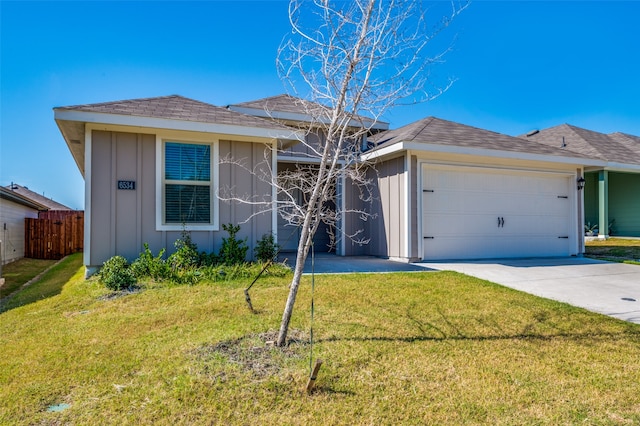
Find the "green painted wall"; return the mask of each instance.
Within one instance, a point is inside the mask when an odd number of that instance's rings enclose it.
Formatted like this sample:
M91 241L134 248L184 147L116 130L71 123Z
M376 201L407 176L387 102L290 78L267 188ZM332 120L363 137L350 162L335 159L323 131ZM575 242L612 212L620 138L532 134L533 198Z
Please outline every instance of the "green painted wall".
M640 174L609 172L608 177L609 221L614 220L613 227L613 236L629 236L640 237ZM585 216L585 223L597 224L599 219L598 206L598 172L587 172L585 176L584 200Z
M630 236L640 236L640 174L618 173L613 173L609 172L609 220L615 220L613 227L613 235Z

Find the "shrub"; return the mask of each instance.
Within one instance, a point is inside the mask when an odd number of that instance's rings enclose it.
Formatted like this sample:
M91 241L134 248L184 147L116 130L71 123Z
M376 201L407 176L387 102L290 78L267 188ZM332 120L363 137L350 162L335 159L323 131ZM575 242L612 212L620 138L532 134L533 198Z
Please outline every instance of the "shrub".
M257 244L254 250L255 257L262 262L267 262L274 259L277 254L279 249L279 245L275 243L275 240L273 234L264 234L261 239L257 241Z
M181 270L193 268L198 266L200 258L200 254L198 253L197 246L191 239L190 233L186 230L182 232L182 237L176 240L174 244L176 251L168 257L168 262L172 269L177 270Z
M195 285L203 276L200 268L192 267L190 268L185 268L174 271L171 278L172 282L179 284Z
M100 271L100 281L104 283L107 288L117 291L132 288L137 282L136 278L126 259L121 256L113 256L104 263Z
M235 236L240 229L239 225L235 226L231 223L222 225L223 229L228 232L229 236L228 238L223 238L219 256L220 262L229 265L241 264L245 262L247 252L249 248L246 243L247 239L240 240Z
M131 265L132 272L136 278L150 277L155 280L167 279L170 275L170 268L163 258L166 249L161 249L157 257L154 257L147 243L144 243L144 251L139 256Z
M204 252L200 252L198 265L202 267L208 267L217 265L219 262L218 256L214 253L207 253L203 251Z

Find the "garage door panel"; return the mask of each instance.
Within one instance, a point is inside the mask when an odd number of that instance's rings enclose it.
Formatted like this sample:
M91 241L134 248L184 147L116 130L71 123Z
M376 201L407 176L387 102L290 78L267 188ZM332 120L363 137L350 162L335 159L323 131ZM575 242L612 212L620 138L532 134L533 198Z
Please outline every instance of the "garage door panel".
M425 218L424 226L429 230L428 235L424 237L433 237L435 238L445 236L449 237L459 235L487 235L488 231L494 230L494 232L498 232L498 224L496 215L480 214L434 214Z
M566 239L557 238L553 241L543 237L530 236L525 242L522 238L516 237L506 238L503 244L497 245L486 238L478 236L459 237L444 237L431 240L425 240L425 258L430 260L461 259L503 258L522 257L539 257L543 251L545 256L566 256L568 243Z
M423 208L431 208L434 213L441 213L463 211L465 210L467 204L464 197L455 192L449 191L438 191L438 193L424 193L423 200Z
M576 240L571 234L572 214L570 190L572 181L569 174L538 173L534 172L425 165L422 170L423 195L422 202L423 255L425 259L457 259L544 256L562 256L571 254L571 242Z

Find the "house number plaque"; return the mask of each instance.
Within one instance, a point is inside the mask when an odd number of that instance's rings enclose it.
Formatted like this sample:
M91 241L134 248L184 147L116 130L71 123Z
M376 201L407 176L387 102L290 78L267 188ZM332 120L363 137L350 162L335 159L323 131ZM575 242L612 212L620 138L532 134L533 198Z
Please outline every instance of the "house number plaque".
M121 190L135 190L135 181L123 180L119 180L118 183L118 189Z

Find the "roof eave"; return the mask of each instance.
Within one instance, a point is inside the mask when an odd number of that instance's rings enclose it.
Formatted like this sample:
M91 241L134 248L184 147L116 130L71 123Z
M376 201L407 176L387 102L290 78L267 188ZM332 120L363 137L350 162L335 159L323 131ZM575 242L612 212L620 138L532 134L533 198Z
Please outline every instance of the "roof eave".
M421 143L419 142L398 142L387 146L383 146L367 153L363 155L363 159L368 160L386 157L396 154L403 151L430 152L457 154L521 160L545 162L564 164L571 164L579 166L596 166L605 167L606 161L575 157L568 157L556 155L531 153L512 151L496 150L481 148Z
M606 167L605 165L604 170L611 171L625 172L629 172L640 173L640 164L630 164L615 162L607 162Z
M46 211L50 208L39 203L34 201L14 192L3 187L0 187L0 198L2 198L33 209L41 211Z
M61 109L54 109L54 116L56 120L71 121L89 123L161 129L177 130L207 133L216 133L236 136L255 137L271 139L304 140L304 136L301 132L294 129L274 129L228 124L211 123L142 116L113 114Z
M83 136L82 139L73 139L68 133L65 124L71 122L66 120L60 120L56 118L55 121L75 162L81 174L84 178L84 147L85 143Z

